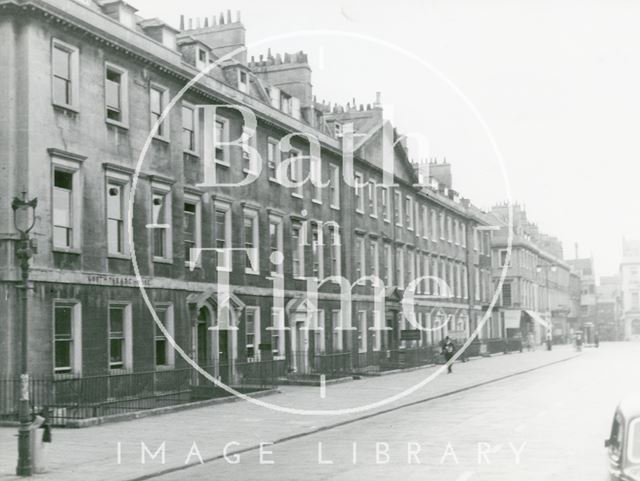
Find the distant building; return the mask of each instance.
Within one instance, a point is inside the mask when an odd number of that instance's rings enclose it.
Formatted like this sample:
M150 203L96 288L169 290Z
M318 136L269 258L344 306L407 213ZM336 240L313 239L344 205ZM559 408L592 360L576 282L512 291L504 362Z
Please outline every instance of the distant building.
M595 271L593 257L581 258L567 260L567 263L573 268L580 278L581 295L580 296L580 309L577 328L581 330L585 323L591 323L595 325L597 321L596 309L597 300L596 296L597 292Z
M599 284L597 288L596 305L596 326L601 340L615 341L622 339L624 331L620 323L621 305L620 275L612 276L601 276Z
M627 340L640 341L640 240L623 240L623 255L620 267L620 288L622 308L622 323L624 327L624 338Z
M570 288L571 278L569 265L562 260L562 246L559 240L551 236L540 233L537 225L528 220L524 206L513 205L513 241L510 258L508 248L508 204L493 206L491 212L500 228L492 237L492 256L494 285L498 283L504 268L508 267L507 274L501 289L501 305L504 315L507 337L521 336L528 339L532 335L537 343L543 342L550 328L555 342L564 342L568 338L569 330L568 317L572 311L571 306Z

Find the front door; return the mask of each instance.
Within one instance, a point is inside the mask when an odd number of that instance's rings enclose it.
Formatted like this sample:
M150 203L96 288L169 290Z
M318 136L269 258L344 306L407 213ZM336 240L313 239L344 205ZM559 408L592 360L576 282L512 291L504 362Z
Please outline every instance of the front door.
M295 343L293 347L294 352L293 354L295 362L295 368L298 373L305 374L308 372L308 349L309 345L308 336L309 331L305 327L305 315L301 315L296 318L294 325L295 327Z
M201 308L197 321L196 338L196 343L197 361L200 366L204 368L209 365L210 359L209 331L208 329L209 325L208 312L205 308Z

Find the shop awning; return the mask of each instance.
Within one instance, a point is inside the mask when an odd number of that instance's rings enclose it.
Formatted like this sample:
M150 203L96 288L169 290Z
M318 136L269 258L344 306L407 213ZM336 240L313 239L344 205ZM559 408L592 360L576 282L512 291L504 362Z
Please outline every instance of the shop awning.
M504 310L505 328L510 329L519 329L521 326L521 310L508 309Z
M552 328L551 327L549 323L544 319L536 312L535 311L525 310L526 313L536 322L548 329Z

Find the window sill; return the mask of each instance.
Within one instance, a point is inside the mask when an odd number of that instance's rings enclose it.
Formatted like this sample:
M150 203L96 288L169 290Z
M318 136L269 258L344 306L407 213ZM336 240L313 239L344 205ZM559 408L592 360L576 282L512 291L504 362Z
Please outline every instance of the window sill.
M165 264L173 264L173 259L171 258L153 257L153 261L154 263Z
M228 168L230 168L230 162L228 161L222 161L218 159L214 159L214 164L220 166Z
M364 211L362 210L356 209L355 212L360 215L364 215Z
M369 216L370 218L375 219L377 220L378 218L378 216L373 214L370 214Z
M199 263L192 264L190 261L185 261L185 267L186 267L191 271L202 268L201 267L201 264Z
M76 378L80 376L80 373L70 372L54 372L54 379L57 380L68 379L72 379Z
M244 173L252 175L256 177L258 177L259 173L254 170L248 168L244 168L242 169L243 173Z
M128 124L110 119L106 117L105 122L109 125L114 126L123 129L128 130L129 128Z
M268 179L269 181L279 185L281 185L281 182L277 179L273 177L269 177Z
M52 104L55 109L59 109L70 113L77 114L80 112L78 107L73 105L69 105L61 104L54 102L52 102Z
M57 253L70 254L77 255L81 255L81 250L76 248L55 247L53 247L52 252Z
M331 209L339 211L340 209L340 207L332 204L331 206L330 204L330 207Z
M216 267L216 271L219 272L232 272L233 269L230 267Z
M296 192L292 192L291 195L291 196L299 199L303 199L303 195L300 194Z
M173 365L156 365L155 368L156 371L165 371L172 370L176 367Z
M131 258L130 256L126 254L112 253L108 253L108 256L106 256L110 259L127 260L131 260Z
M124 368L110 368L109 371L109 375L119 375L130 374L132 373L132 369Z
M153 136L153 140L161 142L165 144L169 144L170 143L170 139L169 138L164 136L160 136L156 135L157 136Z
M322 205L322 201L317 199L312 199L312 203L319 205Z
M199 158L201 156L195 151L187 150L183 150L183 154L186 154L193 157Z
M261 272L253 270L249 269L245 269L245 274L250 275L254 275L259 276Z

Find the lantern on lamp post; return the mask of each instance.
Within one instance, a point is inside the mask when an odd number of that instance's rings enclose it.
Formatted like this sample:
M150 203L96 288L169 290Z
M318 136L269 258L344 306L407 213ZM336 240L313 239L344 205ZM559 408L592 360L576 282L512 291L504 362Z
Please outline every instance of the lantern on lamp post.
M29 234L35 225L35 212L37 205L37 198L27 201L26 192L22 192L22 199L15 197L12 202L14 225L20 236L17 246L16 253L19 263L21 272L20 295L20 302L21 362L19 413L18 452L18 462L16 470L16 474L20 476L32 476L30 444L30 429L31 419L29 393L28 355L28 312L29 266L30 260L36 250L36 246L30 238Z

